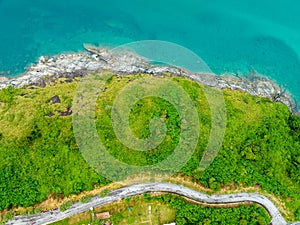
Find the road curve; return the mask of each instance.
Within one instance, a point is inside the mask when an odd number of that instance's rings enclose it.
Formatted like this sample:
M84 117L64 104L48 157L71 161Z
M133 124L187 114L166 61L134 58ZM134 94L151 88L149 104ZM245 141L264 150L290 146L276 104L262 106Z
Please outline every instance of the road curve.
M17 216L6 224L11 225L26 225L33 224L37 225L44 224L49 224L89 210L92 207L99 207L125 198L150 192L165 192L172 193L183 196L198 202L215 204L238 203L249 202L258 203L266 209L271 216L273 225L286 225L288 224L282 216L274 204L266 197L262 195L254 193L243 193L219 195L209 195L201 193L184 186L168 183L157 182L155 183L148 183L136 184L111 191L108 196L101 198L98 196L93 197L91 201L88 203L83 204L79 202L73 204L73 206L68 210L64 212L60 212L59 210L55 210L37 214L32 216Z

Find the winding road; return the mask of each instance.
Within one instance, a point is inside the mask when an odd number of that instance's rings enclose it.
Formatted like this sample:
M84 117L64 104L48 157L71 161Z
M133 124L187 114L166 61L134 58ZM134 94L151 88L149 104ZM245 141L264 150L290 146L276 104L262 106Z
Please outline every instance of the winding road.
M33 224L37 225L44 224L50 224L89 210L92 206L94 208L115 202L125 198L150 192L163 192L172 193L189 198L190 199L198 202L212 204L241 203L249 202L258 203L266 209L271 216L273 225L286 225L288 224L282 216L274 204L266 197L262 195L254 193L239 193L235 194L213 195L207 195L184 186L168 183L157 182L155 183L150 183L136 184L111 191L108 196L101 198L98 196L93 197L90 202L83 204L79 202L73 204L73 206L68 210L64 212L60 212L59 210L55 210L37 214L32 216L17 216L6 224L11 225L26 225ZM300 223L293 223L293 225L300 225Z

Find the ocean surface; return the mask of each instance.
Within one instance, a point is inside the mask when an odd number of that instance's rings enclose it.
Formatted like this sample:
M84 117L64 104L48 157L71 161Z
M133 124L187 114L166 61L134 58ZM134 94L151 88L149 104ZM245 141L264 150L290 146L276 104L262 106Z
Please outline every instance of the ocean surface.
M134 41L147 40L160 40L173 42L188 48L197 54L208 64L212 71L218 74L226 72L239 72L245 75L253 69L276 81L283 86L300 102L300 12L300 0L248 0L244 1L238 0L189 0L185 1L169 0L134 0L130 1L118 0L23 0L0 0L0 76L16 76L21 74L27 66L34 62L42 55L50 55L65 52L81 51L83 43L90 43L112 47Z

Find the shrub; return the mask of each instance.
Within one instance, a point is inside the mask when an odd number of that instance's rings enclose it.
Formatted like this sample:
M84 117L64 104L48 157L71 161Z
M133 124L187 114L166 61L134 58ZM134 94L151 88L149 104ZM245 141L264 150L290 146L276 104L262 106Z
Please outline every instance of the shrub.
M65 202L60 206L59 210L60 208L60 211L64 212L65 211L72 207L73 203L71 200L69 200Z
M4 221L6 222L13 219L15 215L16 214L12 211L8 211L8 213L7 211L3 217Z
M81 203L87 203L91 201L92 197L93 196L88 195L87 196L83 196L80 200Z
M100 198L104 198L105 197L110 193L110 190L106 189L102 191L99 195Z

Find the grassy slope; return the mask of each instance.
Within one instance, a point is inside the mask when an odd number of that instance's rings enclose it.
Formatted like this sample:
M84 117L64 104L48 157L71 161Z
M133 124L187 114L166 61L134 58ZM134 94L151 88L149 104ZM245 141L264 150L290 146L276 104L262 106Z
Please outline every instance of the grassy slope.
M123 224L127 225L132 224L149 224L150 218L148 214L148 205L152 206L151 220L153 224L163 224L169 222L175 221L175 210L170 208L170 207L157 201L147 202L140 200L137 201L133 200L130 202L123 200L121 202L107 206L95 209L95 213L105 212L109 211L111 215L110 220L115 224ZM90 211L85 213L69 218L65 220L54 223L53 224L57 225L70 224L102 224L102 221L95 221L92 223L92 216ZM127 209L131 206L131 210Z
M91 190L95 184L106 184L108 181L96 174L85 162L81 156L72 133L71 116L59 116L58 111L66 111L66 107L72 104L73 95L76 89L76 82L58 84L44 88L28 89L5 89L0 92L0 209L9 208L15 206L28 206L44 200L51 194L57 197L86 190ZM221 151L211 166L203 173L197 172L196 168L206 144L210 126L209 109L205 98L202 92L194 82L181 78L169 78L174 80L188 92L196 104L199 112L202 134L195 154L181 172L194 177L204 185L216 190L223 184L242 183L248 186L259 185L265 190L278 196L285 202L290 213L289 218L300 220L300 172L299 133L300 121L298 117L291 116L287 108L281 104L273 103L266 99L251 96L245 93L227 90L223 91L226 103L227 117L227 130ZM107 109L119 90L134 78L133 77L115 78L107 85L107 90L100 94L97 109L97 124L101 138L105 139L102 131L110 137L110 142L104 140L112 154L132 164L138 161L144 164L151 164L168 156L175 145L179 127L175 124L178 117L171 106L158 99L145 99L142 105L135 106L131 118L131 125L137 136L144 137L150 133L147 127L148 121L158 113L159 117L168 116L166 122L170 128L167 137L161 146L155 150L136 154L119 143L116 139L110 126L109 117L110 113ZM61 104L51 104L50 99L56 95L60 96ZM51 113L55 115L51 117L46 116Z

